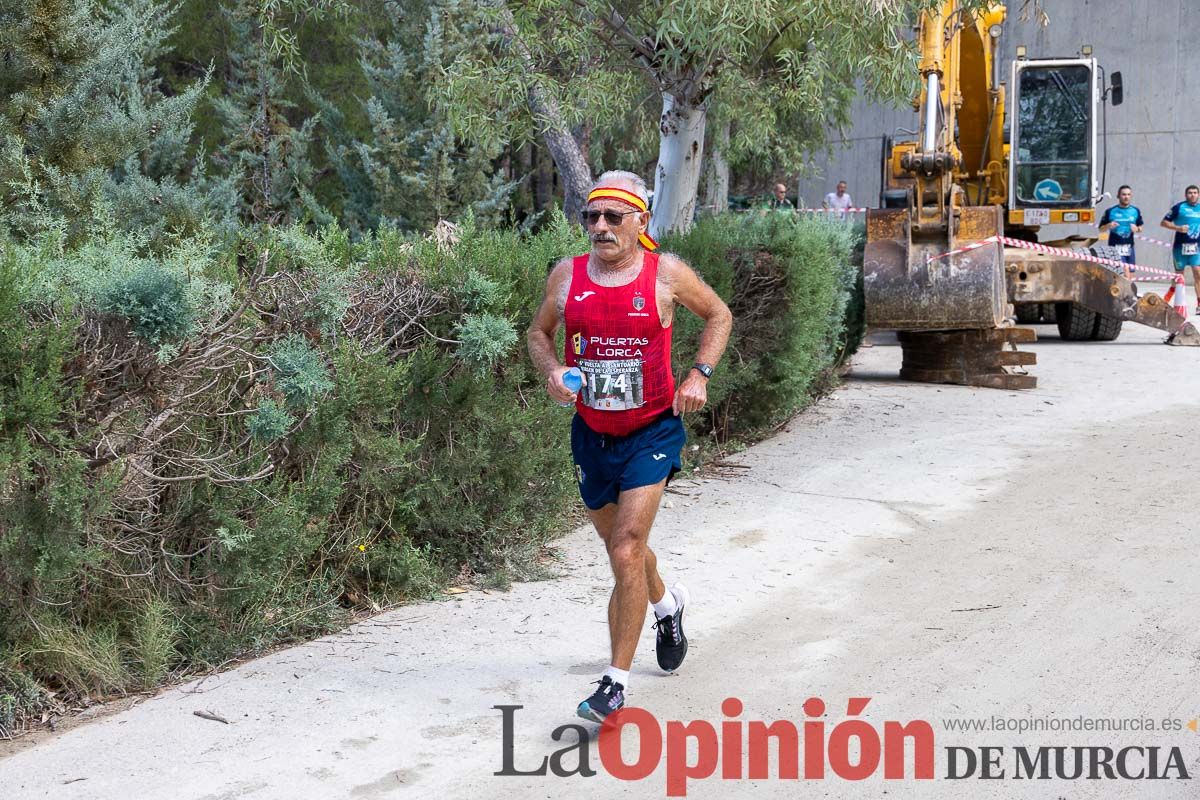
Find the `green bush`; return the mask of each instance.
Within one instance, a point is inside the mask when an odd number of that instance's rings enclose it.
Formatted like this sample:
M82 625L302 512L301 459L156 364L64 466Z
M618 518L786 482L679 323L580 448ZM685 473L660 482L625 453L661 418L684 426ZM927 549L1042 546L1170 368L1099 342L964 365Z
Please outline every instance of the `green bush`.
M177 658L177 644L181 634L176 610L165 599L156 597L145 601L140 608L135 608L130 620L128 639L131 645L128 659L136 668L143 688L152 688L164 678Z
M274 374L275 387L283 396L288 409L303 411L311 408L320 396L334 387L320 356L301 336L293 335L275 344L267 354Z
M688 262L729 305L735 321L727 353L709 386L709 407L688 420L693 440L723 444L733 438L753 436L806 406L829 384L835 364L855 349L861 336L861 314L847 325L847 310L861 308L861 271L852 265L857 232L845 225L810 216L728 214L703 219L686 237L674 237L663 244ZM675 366L685 370L694 360L703 324L693 315L679 310L673 342Z
M194 313L187 300L184 283L175 276L153 266L147 266L109 288L101 299L101 310L125 318L134 332L153 346L180 339L191 329Z
M467 272L460 287L455 292L464 310L471 313L475 313L503 302L498 282L487 277L476 271L472 270Z
M258 231L227 243L185 242L148 264L124 238L68 250L52 240L5 246L0 289L0 728L11 732L46 706L45 686L64 698L129 691L273 646L335 630L357 610L432 596L462 574L491 586L538 575L541 549L579 513L568 444L571 414L552 403L519 341L542 297L549 264L587 247L579 229L556 215L536 235L478 229L469 219L457 229L458 243L408 237L387 229L355 243L337 229ZM856 338L842 323L853 303L852 232L828 223L728 216L704 221L693 233L668 243L728 300L736 315L730 350L710 387L711 409L688 421L695 441L721 445L750 437L812 400ZM681 374L692 361L702 325L682 309L676 315L675 360ZM103 320L119 312L145 342L172 345L152 353Z
M55 706L45 688L27 673L17 668L13 660L0 652L0 739L7 738L22 729L28 719L39 719L43 712L50 710Z
M267 398L261 401L254 414L248 418L247 429L252 438L261 442L268 443L275 441L283 437L296 423L296 419L273 399Z
M504 358L511 355L518 337L511 323L502 317L486 314L467 314L455 331L461 340L459 355L464 361L472 366L477 373L483 375L493 368Z

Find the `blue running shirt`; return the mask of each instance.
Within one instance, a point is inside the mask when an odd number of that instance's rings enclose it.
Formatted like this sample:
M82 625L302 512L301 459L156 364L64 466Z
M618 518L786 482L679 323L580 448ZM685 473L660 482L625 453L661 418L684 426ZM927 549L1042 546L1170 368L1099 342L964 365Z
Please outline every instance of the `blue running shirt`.
M1200 204L1192 205L1185 202L1179 202L1173 206L1163 220L1180 225L1185 225L1189 227L1189 232L1175 231L1174 246L1178 248L1182 245L1200 243Z
M1109 232L1108 244L1112 246L1127 245L1132 245L1134 241L1132 225L1143 226L1144 222L1139 208L1131 205L1127 207L1114 206L1105 210L1100 221L1101 227L1114 222L1118 225Z

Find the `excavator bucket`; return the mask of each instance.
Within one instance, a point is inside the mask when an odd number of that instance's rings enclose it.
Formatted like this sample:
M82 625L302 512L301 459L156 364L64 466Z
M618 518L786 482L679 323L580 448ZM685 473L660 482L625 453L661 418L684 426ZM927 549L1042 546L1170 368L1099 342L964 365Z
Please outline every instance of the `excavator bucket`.
M952 207L949 229L914 234L909 209L868 210L864 276L867 323L870 328L897 330L902 351L901 379L1011 389L1035 388L1036 377L1009 370L1036 364L1036 354L1016 351L1016 344L1036 341L1034 330L1011 328L1004 269L1003 247L996 235L1001 232L1002 214L1000 206Z
M1009 312L1006 292L1002 246L997 240L963 252L952 252L1001 233L1002 212L999 206L954 207L949 235L943 230L929 236L913 232L908 209L874 209L867 211L867 241L864 254L864 283L867 323L871 328L906 331L993 329L1004 325Z

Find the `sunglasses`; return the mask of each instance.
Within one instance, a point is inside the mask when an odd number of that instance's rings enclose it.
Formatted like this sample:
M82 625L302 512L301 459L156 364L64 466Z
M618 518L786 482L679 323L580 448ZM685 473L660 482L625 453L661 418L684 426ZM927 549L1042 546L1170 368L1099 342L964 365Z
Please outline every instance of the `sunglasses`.
M609 210L603 211L585 210L580 213L581 222L586 226L593 226L597 224L602 215L607 223L610 227L620 226L623 222L625 217L634 214L643 213L637 210L626 212L617 212Z

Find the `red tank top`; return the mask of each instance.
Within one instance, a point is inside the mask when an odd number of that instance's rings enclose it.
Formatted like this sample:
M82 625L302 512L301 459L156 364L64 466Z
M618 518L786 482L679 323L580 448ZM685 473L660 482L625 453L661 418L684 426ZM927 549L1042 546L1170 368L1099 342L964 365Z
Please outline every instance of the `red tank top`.
M588 255L578 256L573 259L573 272L564 311L566 336L564 360L567 366L578 366L584 377L584 385L577 397L576 410L589 428L599 433L625 436L646 425L672 406L675 387L671 364L671 326L662 327L656 300L658 253L644 252L642 269L633 282L622 286L607 287L596 284L588 277Z

